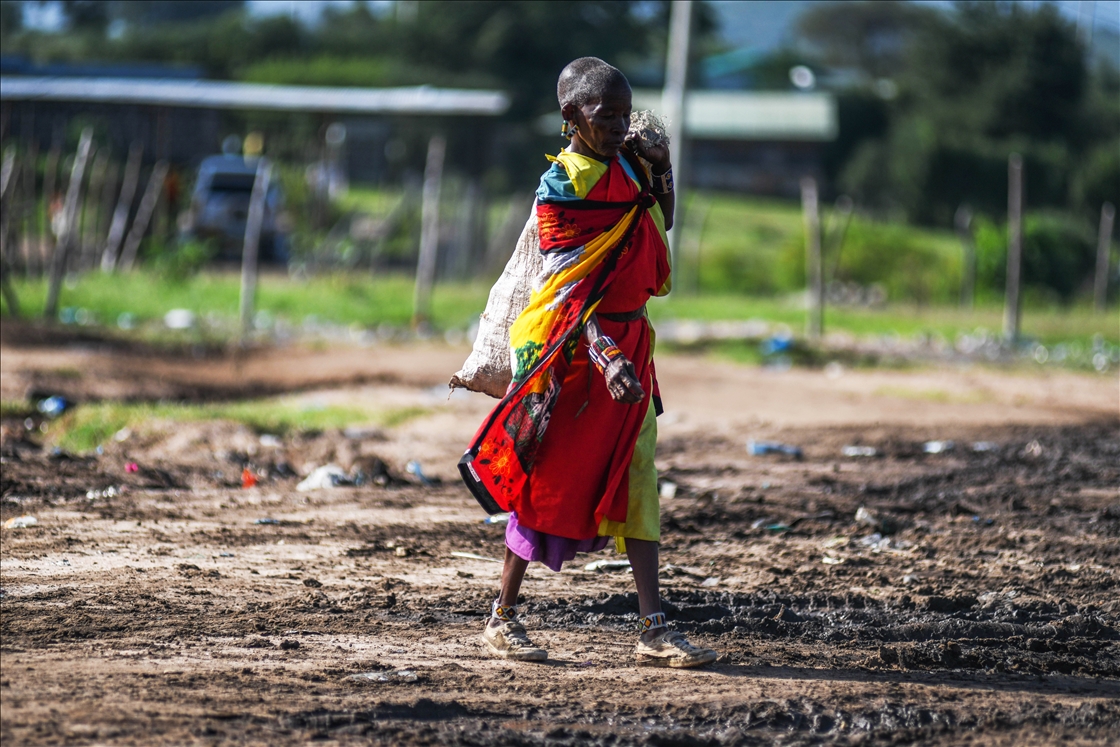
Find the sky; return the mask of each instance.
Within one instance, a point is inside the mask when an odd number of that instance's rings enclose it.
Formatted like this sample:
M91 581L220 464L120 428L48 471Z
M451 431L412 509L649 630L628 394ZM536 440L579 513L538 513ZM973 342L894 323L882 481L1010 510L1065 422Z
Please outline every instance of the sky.
M788 41L796 18L806 7L823 0L768 0L764 2L745 2L741 0L709 0L721 21L723 39L731 47L748 47L761 51L773 49ZM1031 6L1046 2L1057 5L1063 14L1073 20L1092 18L1096 28L1120 33L1120 0L1014 0ZM248 0L247 4L251 13L259 15L283 14L297 17L312 24L328 5L349 6L356 0ZM62 23L60 2L25 3L25 25L46 30L56 30ZM394 0L370 0L369 4L377 11L391 12L395 4ZM951 6L951 0L911 0L939 6Z

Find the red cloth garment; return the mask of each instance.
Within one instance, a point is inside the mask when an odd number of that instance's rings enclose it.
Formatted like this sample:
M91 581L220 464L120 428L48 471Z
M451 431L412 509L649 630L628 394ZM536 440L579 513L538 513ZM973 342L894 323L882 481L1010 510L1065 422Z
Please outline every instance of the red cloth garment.
M617 156L584 200L538 203L542 251L546 253L579 248L618 225L635 207L639 209L624 239L558 302L565 304L538 355L516 375L509 391L481 427L459 466L464 479L482 505L516 512L522 525L537 531L577 540L595 537L601 520L626 521L628 499L628 472L636 440L656 386L652 368L650 328L647 321L613 322L600 317L600 325L632 362L647 397L635 406L613 401L602 375L590 365L582 325L592 309L615 314L637 310L668 280L669 268L664 238L648 210L655 203L644 179L641 189L626 172ZM632 169L645 177L640 165L632 161Z

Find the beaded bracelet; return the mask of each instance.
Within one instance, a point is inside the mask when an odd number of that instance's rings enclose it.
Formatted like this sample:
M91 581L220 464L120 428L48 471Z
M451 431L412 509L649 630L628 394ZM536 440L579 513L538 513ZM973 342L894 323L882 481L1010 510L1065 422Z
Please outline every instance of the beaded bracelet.
M663 175L651 174L651 188L654 193L663 195L673 192L674 188L673 172L671 167Z
M606 335L602 335L593 343L589 347L589 356L591 360L602 374L614 358L623 357L623 353L612 339Z

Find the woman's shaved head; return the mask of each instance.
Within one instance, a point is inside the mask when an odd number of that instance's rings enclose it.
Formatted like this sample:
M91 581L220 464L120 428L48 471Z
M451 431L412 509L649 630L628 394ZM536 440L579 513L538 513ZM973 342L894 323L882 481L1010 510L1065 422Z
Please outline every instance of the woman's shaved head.
M557 96L561 108L568 104L580 107L595 99L600 99L610 93L625 91L629 95L630 89L628 81L621 71L596 57L584 57L575 60L567 65L561 72L557 86Z

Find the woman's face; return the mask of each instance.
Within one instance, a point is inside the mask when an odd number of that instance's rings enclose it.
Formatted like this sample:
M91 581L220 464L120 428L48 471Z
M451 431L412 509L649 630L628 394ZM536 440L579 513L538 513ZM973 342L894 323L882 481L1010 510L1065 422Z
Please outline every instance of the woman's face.
M581 107L570 106L572 110L570 114L565 110L563 114L579 128L576 136L588 148L596 154L604 158L613 158L622 147L629 129L632 106L631 90L627 87L607 93L600 99L593 99Z

